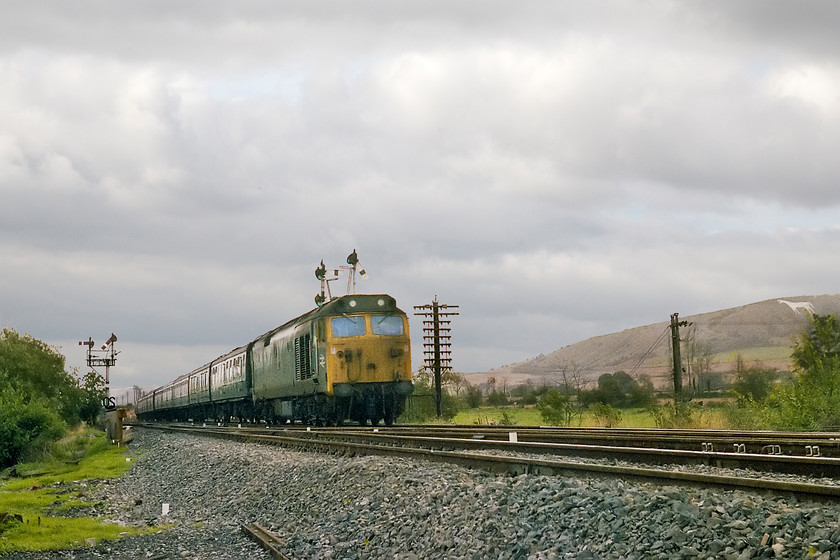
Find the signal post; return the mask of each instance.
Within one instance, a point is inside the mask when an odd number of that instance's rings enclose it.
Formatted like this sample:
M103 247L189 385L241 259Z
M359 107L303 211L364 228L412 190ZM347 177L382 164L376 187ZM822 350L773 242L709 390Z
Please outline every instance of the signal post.
M100 350L94 350L94 342L91 337L86 341L80 341L78 345L87 346L86 357L87 365L95 372L95 367L105 367L105 396L102 400L102 405L106 412L106 435L111 442L120 445L123 441L123 426L122 421L125 416L125 409L117 409L115 398L110 395L110 367L115 366L117 353L113 345L117 340L116 334L112 333Z

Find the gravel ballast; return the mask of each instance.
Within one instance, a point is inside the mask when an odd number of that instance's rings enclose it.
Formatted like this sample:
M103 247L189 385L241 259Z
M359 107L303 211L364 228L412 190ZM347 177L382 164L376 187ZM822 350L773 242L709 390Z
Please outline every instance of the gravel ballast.
M283 553L294 559L555 559L684 558L742 560L753 558L791 558L840 559L840 503L799 502L793 497L775 497L744 492L660 486L603 479L572 479L534 475L503 476L452 466L397 458L336 456L141 429L131 445L140 456L123 478L95 487L107 505L94 513L124 524L173 527L160 533L95 544L82 550L5 556L9 558L74 558L237 559L270 557L241 532L241 524L259 522L286 543ZM163 504L169 504L169 514L163 515Z

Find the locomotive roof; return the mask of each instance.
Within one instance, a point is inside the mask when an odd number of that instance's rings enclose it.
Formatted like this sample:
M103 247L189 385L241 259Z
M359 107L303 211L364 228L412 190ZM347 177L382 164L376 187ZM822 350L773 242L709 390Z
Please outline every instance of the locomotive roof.
M384 312L403 313L396 305L396 299L386 294L354 294L334 298L320 306L301 315L256 338L255 341L264 340L272 336L283 329L293 325L320 317L336 316L357 313Z
M374 312L381 311L402 312L396 306L396 302L394 298L385 294L369 295L365 295L353 294L332 299L313 311L317 314L324 315L340 315L355 312Z
M320 317L336 316L356 313L387 312L404 314L396 305L396 299L386 294L354 294L334 298L320 306L305 313L255 338L253 342L266 339L283 329L295 324ZM173 386L194 374L230 356L240 353L246 349L248 344L236 348L197 368L188 373L184 374L154 390L158 391Z

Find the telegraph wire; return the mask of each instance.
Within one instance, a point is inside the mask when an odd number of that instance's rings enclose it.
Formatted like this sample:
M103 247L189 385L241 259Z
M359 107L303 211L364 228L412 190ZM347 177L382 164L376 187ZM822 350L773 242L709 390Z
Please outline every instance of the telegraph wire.
M629 373L631 377L641 365L653 351L662 341L671 328L669 324L662 332L659 336L645 353L636 364Z

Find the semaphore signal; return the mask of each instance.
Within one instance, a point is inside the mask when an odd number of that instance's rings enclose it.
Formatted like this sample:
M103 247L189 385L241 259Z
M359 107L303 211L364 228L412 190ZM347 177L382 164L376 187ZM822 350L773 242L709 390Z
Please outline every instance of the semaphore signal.
M366 272L359 261L357 252L354 248L353 252L345 259L348 266L341 265L338 269L327 269L322 258L319 266L315 270L315 276L320 281L321 285L320 293L315 297L315 302L318 307L334 298L332 297L329 283L338 279L345 270L349 273L347 288L347 295L356 294L356 274L358 274L364 279L369 279Z
M107 410L114 410L116 407L116 402L114 398L110 396L110 377L109 373L110 367L115 365L116 361L116 356L119 352L115 352L114 343L118 340L113 331L100 350L93 350L95 343L91 337L86 341L79 341L78 345L87 346L86 357L87 366L95 371L95 367L105 367L105 385L106 395L103 399L103 407Z

